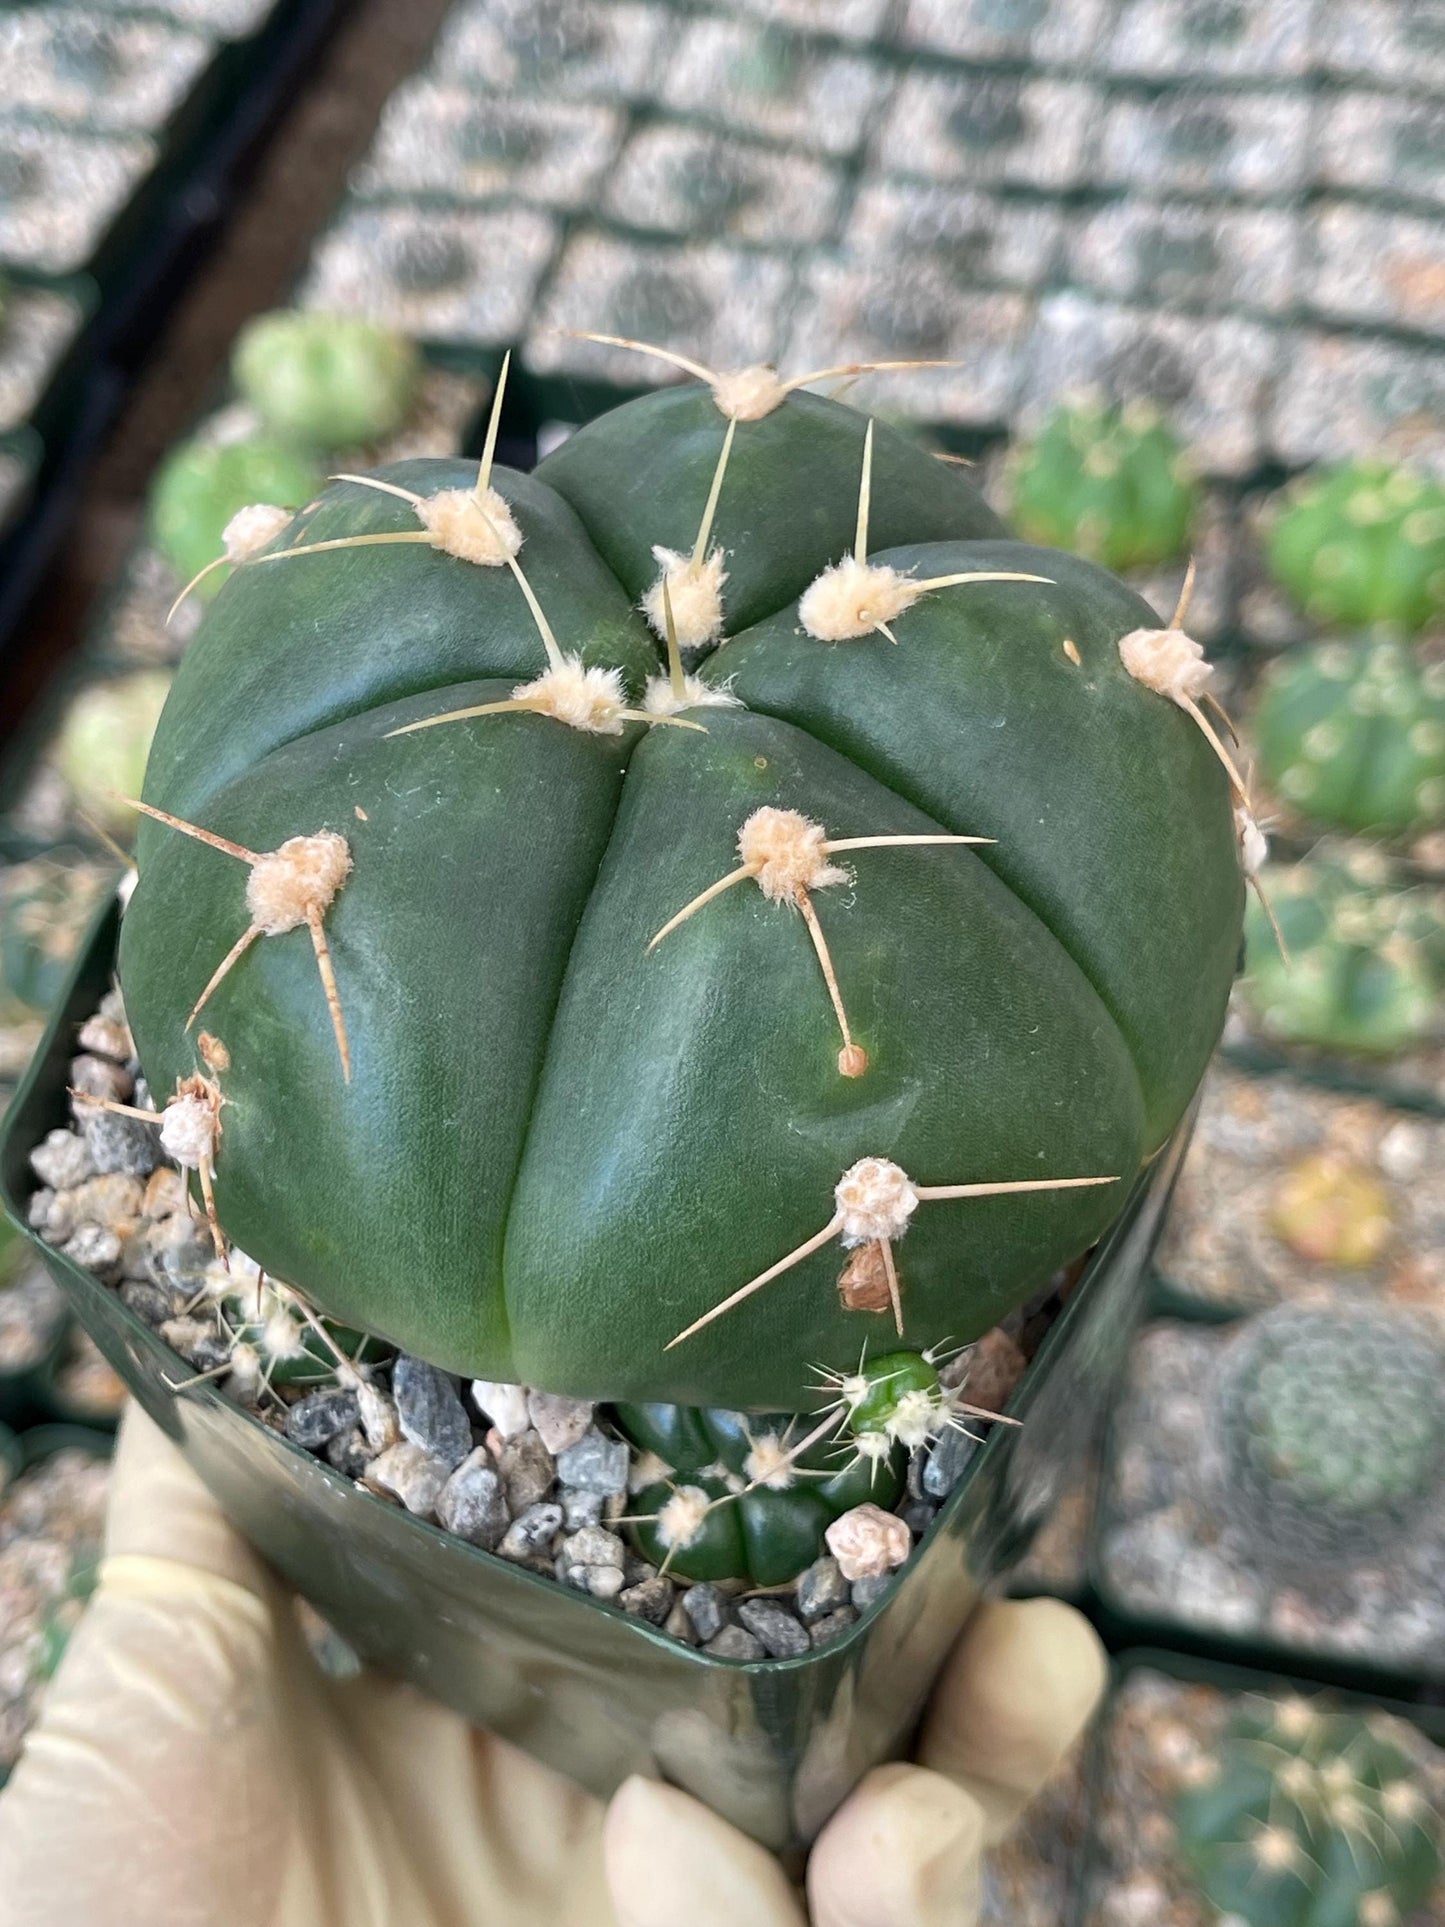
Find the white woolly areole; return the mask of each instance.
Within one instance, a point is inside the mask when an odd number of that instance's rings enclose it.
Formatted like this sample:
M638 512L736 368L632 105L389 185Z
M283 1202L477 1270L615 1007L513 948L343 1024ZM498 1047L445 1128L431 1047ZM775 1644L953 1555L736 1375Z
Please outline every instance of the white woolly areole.
M186 1095L173 1098L162 1113L159 1134L161 1146L176 1163L184 1168L199 1169L203 1161L210 1162L214 1156L218 1126L215 1106L202 1096Z
M845 1578L850 1582L881 1575L901 1565L908 1557L911 1547L910 1532L902 1519L869 1502L848 1510L826 1528L825 1539Z
M323 831L313 835L289 838L274 851L263 854L252 867L246 889L246 903L254 923L267 935L283 934L304 924L313 910L324 915L353 868L348 842L336 832Z
M473 489L459 488L444 490L415 503L417 516L434 537L436 546L455 558L488 567L500 566L518 554L524 541L508 503L494 488L487 488L479 501Z
M658 578L643 598L642 608L656 634L665 640L667 631L664 583L671 606L674 630L680 649L699 648L718 640L723 630L722 588L727 579L724 551L718 547L697 563L690 556L655 544L652 551L661 571Z
M1401 1917L1392 1897L1386 1890L1378 1889L1361 1895L1358 1905L1359 1927L1399 1927Z
M292 1360L302 1355L305 1349L303 1325L294 1315L282 1306L277 1306L266 1318L259 1335L259 1349L268 1356L280 1360Z
M885 1427L887 1434L910 1450L921 1449L939 1431L946 1418L946 1407L941 1395L916 1387L905 1393L899 1400Z
M291 511L275 505L259 503L242 507L230 518L223 531L222 540L225 558L233 563L246 561L266 548L292 521Z
M697 1486L685 1485L678 1488L661 1507L656 1517L656 1529L659 1540L667 1548L685 1548L692 1544L701 1530L712 1504L706 1493Z
M749 1482L764 1485L768 1490L788 1490L795 1481L795 1469L783 1440L775 1433L765 1432L752 1441L750 1450L743 1464L743 1470Z
M687 674L681 695L674 691L669 677L662 674L649 679L645 689L642 706L648 715L669 716L696 707L741 707L740 700L725 688L707 684L695 675Z
M918 584L889 566L861 563L851 555L824 570L806 590L798 605L803 629L817 639L832 642L855 639L874 632L880 624L893 621L916 602L922 592Z
M718 375L712 383L713 398L720 412L733 419L746 422L762 419L782 404L789 391L779 378L775 369L765 364L753 364L735 371Z
M858 1161L843 1174L834 1190L844 1246L852 1247L879 1240L894 1241L902 1236L920 1200L908 1175L896 1164L886 1159L870 1157Z
M869 1430L859 1434L855 1441L855 1449L859 1458L866 1461L882 1462L890 1457L893 1443L886 1431Z
M1139 630L1124 635L1118 643L1119 654L1128 673L1147 687L1177 703L1183 699L1195 700L1204 693L1212 672L1201 645L1180 629Z
M231 1346L229 1356L231 1374L241 1388L248 1388L258 1383L261 1376L261 1357L254 1345L244 1340L239 1340Z
M512 699L523 701L568 726L591 733L614 736L623 733L626 702L620 670L585 667L578 656L567 656L560 667L551 669L532 682L513 688Z
M1269 850L1267 837L1246 805L1236 804L1234 811L1234 819L1240 846L1242 867L1246 876L1250 878L1257 876L1267 862Z
M743 865L753 872L759 887L770 901L796 903L801 890L820 888L851 881L850 872L828 861L825 828L794 810L762 806L743 822L736 842Z

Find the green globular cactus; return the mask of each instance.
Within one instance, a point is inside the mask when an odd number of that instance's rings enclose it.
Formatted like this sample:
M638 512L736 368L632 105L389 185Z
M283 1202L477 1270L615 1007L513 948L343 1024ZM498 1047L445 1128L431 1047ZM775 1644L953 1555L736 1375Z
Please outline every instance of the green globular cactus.
M1404 1927L1430 1899L1441 1870L1441 1826L1412 1755L1410 1730L1389 1715L1339 1711L1303 1695L1246 1703L1176 1796L1175 1819L1182 1855L1219 1918L1250 1927Z
M1409 645L1390 641L1328 642L1279 659L1265 675L1251 730L1268 784L1286 804L1313 822L1351 832L1393 835L1430 829L1445 821L1445 663L1421 663Z
M1119 408L1096 404L1062 405L1053 412L1036 440L1017 451L1008 464L1009 509L1016 527L1027 540L1069 549L1114 570L1133 570L1175 559L1185 552L1199 494L1183 448L1160 414L1147 403L1133 402Z
M154 1091L193 1077L199 1019L228 1055L217 1077L216 1199L227 1234L329 1315L460 1374L605 1399L763 1412L798 1410L810 1371L852 1372L860 1353L970 1341L1095 1240L1185 1111L1219 1034L1238 951L1244 884L1227 775L1198 722L1203 652L1094 564L1008 540L965 476L897 433L757 367L655 392L587 425L530 476L448 460L394 463L371 480L339 480L227 580L184 660L147 771L137 884L120 938L125 1005Z
M1441 1024L1441 990L1445 983L1445 901L1437 889L1394 887L1387 862L1372 849L1346 850L1322 845L1312 856L1271 874L1270 900L1285 949L1280 948L1263 907L1251 901L1246 920L1248 970L1242 984L1242 998L1262 1036L1280 1043L1380 1058L1397 1056L1437 1035Z
M149 508L151 532L159 550L186 582L231 556L225 533L238 513L257 504L294 509L308 501L323 479L314 457L280 439L259 435L238 442L218 443L197 439L183 443L166 458L152 483ZM215 569L197 584L196 593L212 598L227 570Z
M236 389L255 408L266 430L279 439L326 451L366 446L395 432L405 420L415 398L422 368L417 347L403 334L368 320L310 312L280 311L256 317L241 332L232 355L231 370ZM291 498L252 494L248 501Z
M1427 627L1445 613L1445 484L1381 461L1357 461L1301 478L1288 492L1268 539L1268 560L1275 577L1301 610L1321 621L1351 628L1381 627L1409 636Z
M311 1389L346 1376L346 1361L358 1356L367 1342L364 1335L327 1319L309 1319L288 1288L260 1277L240 1280L222 1299L222 1323L230 1338L230 1368L241 1390L255 1392L264 1387ZM372 1364L383 1355L380 1348L370 1347Z
M1250 1320L1232 1340L1222 1355L1218 1397L1221 1431L1228 1472L1228 1506L1269 1564L1325 1571L1342 1560L1380 1554L1415 1524L1432 1501L1445 1452L1444 1356L1427 1328L1412 1318L1380 1312L1284 1304Z
M64 711L49 757L75 804L92 822L113 835L129 835L135 825L135 812L128 800L138 795L146 769L150 744L171 685L170 671L140 670L119 678L97 681L81 689Z

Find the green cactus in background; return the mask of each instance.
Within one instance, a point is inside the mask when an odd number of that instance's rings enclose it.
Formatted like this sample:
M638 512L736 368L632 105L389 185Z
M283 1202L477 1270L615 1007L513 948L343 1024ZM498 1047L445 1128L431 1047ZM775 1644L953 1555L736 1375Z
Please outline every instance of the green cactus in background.
M1269 786L1282 800L1311 821L1350 832L1396 834L1429 829L1445 821L1445 663L1422 664L1408 645L1389 641L1327 642L1281 658L1266 673L1251 729Z
M44 1012L54 1003L63 985L83 933L114 871L93 863L38 858L0 869L0 1022L13 1010Z
M364 319L296 311L280 311L256 317L241 330L231 357L231 375L238 392L254 406L266 430L278 439L326 451L367 446L393 433L403 424L414 400L422 369L417 348L404 334ZM292 497L253 492L247 500L290 501Z
M1169 561L1184 554L1199 494L1182 447L1156 408L1139 400L1118 408L1092 403L1060 406L1052 413L1036 440L1011 455L1007 476L1012 521L1024 539L1069 549L1113 570L1131 570Z
M1282 954L1261 906L1251 901L1246 918L1248 966L1240 995L1260 1032L1273 1041L1388 1059L1428 1040L1441 1028L1441 990L1445 982L1445 900L1438 889L1393 887L1389 866L1376 851L1321 847L1307 859L1271 872L1270 900L1286 947Z
M1282 1304L1246 1322L1221 1356L1218 1395L1222 1440L1227 1461L1229 1513L1241 1519L1261 1556L1271 1564L1325 1571L1342 1560L1378 1554L1415 1523L1433 1500L1445 1450L1445 1358L1428 1327L1413 1318L1376 1311Z
M1410 1751L1412 1731L1388 1715L1333 1710L1316 1699L1294 1696L1246 1704L1176 1797L1175 1818L1182 1852L1205 1897L1221 1918L1249 1927L1404 1927L1431 1897L1441 1870L1441 1826Z
M151 531L158 548L183 580L189 581L225 555L224 533L239 511L260 504L296 509L309 500L324 478L313 457L283 441L260 434L241 441L218 443L195 438L178 446L163 462L152 484L149 504ZM214 596L228 571L218 568L199 583L196 591L207 599Z
M141 670L117 679L96 682L83 687L66 708L49 756L77 809L112 835L128 835L135 826L135 813L126 800L138 796L146 768L151 741L171 686L170 671Z
M1200 724L1201 652L1093 563L1009 540L964 475L889 428L755 367L654 392L585 426L529 476L458 461L395 462L371 480L341 480L232 572L184 659L147 774L137 887L122 927L120 968L128 1015L153 1091L194 1078L197 1013L227 1054L216 1076L215 1197L226 1234L327 1313L457 1373L592 1398L758 1412L797 1411L818 1368L846 1374L881 1326L902 1349L973 1340L1096 1239L1185 1111L1218 1036L1238 952L1244 883L1229 780Z
M1321 621L1351 628L1384 627L1407 636L1424 629L1445 612L1445 484L1382 461L1358 461L1303 477L1290 488L1268 538L1268 559L1274 575L1300 609Z

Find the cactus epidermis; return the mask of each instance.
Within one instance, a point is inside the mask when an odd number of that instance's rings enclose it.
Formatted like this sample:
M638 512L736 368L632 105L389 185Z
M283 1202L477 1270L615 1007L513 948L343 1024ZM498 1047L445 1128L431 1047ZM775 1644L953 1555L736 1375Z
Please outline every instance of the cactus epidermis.
M1441 1870L1441 1827L1412 1756L1409 1729L1384 1714L1347 1712L1301 1696L1249 1703L1234 1716L1213 1754L1205 1756L1177 1797L1175 1819L1185 1857L1219 1918L1246 1927L1405 1927L1430 1897Z
M230 1051L216 1197L228 1233L326 1312L458 1372L581 1394L759 1410L796 1409L809 1364L850 1370L864 1338L916 1347L975 1337L1099 1233L1184 1110L1217 1036L1237 952L1243 885L1229 779L1198 723L1199 652L1095 565L1009 541L959 470L858 413L755 370L655 393L587 426L529 476L454 462L400 462L375 477L337 481L225 584L183 665L147 772L146 804L223 842L146 820L120 961L129 1014L155 1089L195 1069L188 1019L199 998ZM256 856L325 834L345 842L351 868L328 903L217 969L257 917L247 894ZM698 553L715 553L722 641L688 675L639 610ZM791 855L752 834L764 811L792 826ZM337 994L331 1013L313 947L324 922ZM886 1197L851 1196L860 1167L878 1167ZM859 1264L894 1279L871 1297L852 1288Z

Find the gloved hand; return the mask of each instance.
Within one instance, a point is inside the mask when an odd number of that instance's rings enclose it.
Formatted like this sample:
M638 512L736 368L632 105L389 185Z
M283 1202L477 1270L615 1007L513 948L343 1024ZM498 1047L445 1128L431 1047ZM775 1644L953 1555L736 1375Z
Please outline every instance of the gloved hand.
M134 1408L121 1426L99 1588L70 1646L0 1807L0 1924L10 1927L462 1927L806 1927L966 1927L977 1918L981 1850L1004 1833L1080 1732L1103 1686L1103 1654L1084 1620L1054 1601L984 1606L942 1675L926 1720L916 1763L871 1771L822 1832L807 1868L807 1908L772 1857L682 1792L635 1777L604 1807L576 1786L405 1686L371 1674L337 1683L315 1666L285 1591L237 1535L165 1437Z

